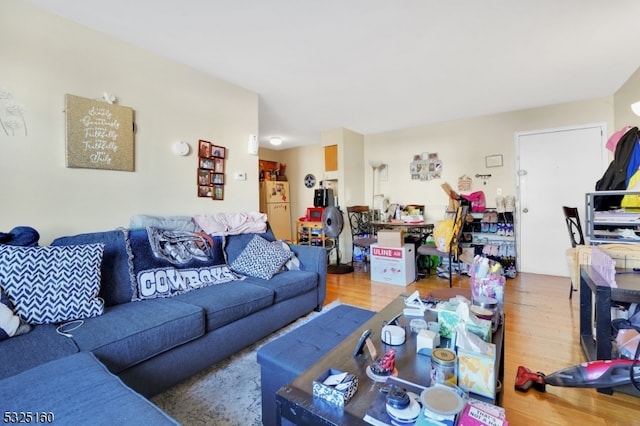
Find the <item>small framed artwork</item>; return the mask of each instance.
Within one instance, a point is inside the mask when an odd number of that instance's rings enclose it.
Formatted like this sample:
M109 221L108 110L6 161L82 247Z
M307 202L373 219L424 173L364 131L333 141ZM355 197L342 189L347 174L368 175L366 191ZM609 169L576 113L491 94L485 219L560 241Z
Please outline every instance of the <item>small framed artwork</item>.
M214 165L213 170L217 173L223 173L224 171L224 159L220 158L214 158L213 161Z
M206 158L212 157L211 156L211 143L207 141L203 140L199 140L199 144L198 147L199 157Z
M485 164L487 168L494 167L502 167L503 165L503 157L500 153L499 155L494 155L486 156L485 159Z
M212 198L215 200L223 200L224 196L224 185L215 185L211 188L213 188L213 193Z
M199 161L199 168L204 169L213 170L214 168L214 160L213 160L209 158L200 158Z
M223 185L224 183L224 175L223 173L219 173L211 172L210 175L210 183L213 185Z
M211 145L211 155L212 157L221 158L225 158L226 150L224 147L213 145Z
M198 185L210 185L210 180L211 170L207 169L203 169L199 168L198 171Z
M206 185L199 185L198 188L198 197L205 197L209 198L213 196L213 187Z

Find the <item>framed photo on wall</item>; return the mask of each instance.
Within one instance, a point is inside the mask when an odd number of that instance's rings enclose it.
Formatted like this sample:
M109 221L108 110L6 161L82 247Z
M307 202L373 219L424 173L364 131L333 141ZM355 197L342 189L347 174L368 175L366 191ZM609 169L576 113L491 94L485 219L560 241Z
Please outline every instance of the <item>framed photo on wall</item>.
M199 161L199 167L202 169L214 170L214 161L210 158L200 158Z
M211 155L212 157L221 158L225 158L226 150L224 147L213 145L211 145Z
M214 158L213 161L214 165L213 170L217 173L223 173L224 171L224 159L222 158Z
M199 185L198 188L198 197L208 197L206 198L212 197L213 193L213 189L211 186L207 185Z
M223 185L224 183L224 175L225 174L221 173L210 172L210 183L213 185Z
M199 168L198 171L198 185L210 185L210 179L211 171L212 170Z
M203 158L207 158L211 157L211 143L207 141L203 140L199 140L198 150L199 156L199 157Z
M213 193L212 198L215 200L223 200L224 196L224 185L214 185L213 188Z

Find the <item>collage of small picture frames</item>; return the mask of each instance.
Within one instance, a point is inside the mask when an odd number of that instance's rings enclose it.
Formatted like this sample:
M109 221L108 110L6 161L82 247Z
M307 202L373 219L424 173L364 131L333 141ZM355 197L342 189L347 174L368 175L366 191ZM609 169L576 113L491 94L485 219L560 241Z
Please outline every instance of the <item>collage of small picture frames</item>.
M437 153L432 153L424 152L421 154L417 154L413 156L413 160L410 164L410 168L411 180L417 180L426 181L434 179L441 178L442 168L442 163Z
M198 197L206 197L215 200L224 200L224 183L225 185L224 171L226 151L225 147L215 145L208 141L203 140L199 140L198 151L198 175L197 179L198 187Z

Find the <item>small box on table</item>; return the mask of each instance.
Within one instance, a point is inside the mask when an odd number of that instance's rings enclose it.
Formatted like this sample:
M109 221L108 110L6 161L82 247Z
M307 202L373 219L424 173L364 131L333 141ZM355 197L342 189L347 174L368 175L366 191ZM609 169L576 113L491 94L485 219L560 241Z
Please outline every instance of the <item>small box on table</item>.
M356 393L358 386L358 379L355 375L351 375L350 380L346 382L335 385L325 384L325 382L330 376L334 376L346 373L348 378L349 374L333 368L328 370L327 370L313 381L313 396L323 399L328 402L339 407L343 407L351 398ZM343 385L342 387L338 385Z
M377 242L379 246L384 247L389 247L400 248L404 246L404 231L384 230L379 230L377 233Z

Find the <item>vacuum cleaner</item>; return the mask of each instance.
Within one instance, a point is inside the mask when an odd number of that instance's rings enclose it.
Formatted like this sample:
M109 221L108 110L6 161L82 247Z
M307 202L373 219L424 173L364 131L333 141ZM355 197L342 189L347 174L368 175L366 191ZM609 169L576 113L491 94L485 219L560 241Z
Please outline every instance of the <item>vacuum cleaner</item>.
M532 387L541 392L545 392L547 385L563 387L590 388L605 388L625 385L631 383L640 390L640 365L638 360L628 359L617 359L613 360L597 360L583 363L565 368L548 375L540 372L534 372L523 366L518 366L515 382L515 390L526 392Z

